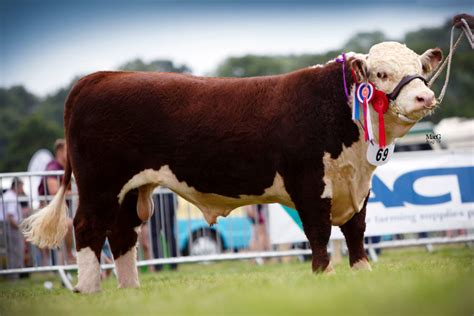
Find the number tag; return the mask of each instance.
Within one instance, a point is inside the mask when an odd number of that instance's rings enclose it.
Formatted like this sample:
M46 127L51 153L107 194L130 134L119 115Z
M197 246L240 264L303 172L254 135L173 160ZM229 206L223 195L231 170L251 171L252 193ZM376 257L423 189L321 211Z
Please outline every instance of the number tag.
M374 142L369 142L369 145L367 151L367 159L369 163L375 166L379 166L383 165L388 162L391 158L393 154L395 146L395 144L393 143L383 148L380 148L379 145Z

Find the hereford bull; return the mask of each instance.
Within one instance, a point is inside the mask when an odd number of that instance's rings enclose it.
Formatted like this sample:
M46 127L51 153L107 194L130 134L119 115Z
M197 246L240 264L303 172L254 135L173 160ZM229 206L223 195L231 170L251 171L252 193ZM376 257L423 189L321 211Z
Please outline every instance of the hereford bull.
M74 220L79 274L76 292L95 292L100 290L99 258L104 241L108 238L114 257L120 287L139 287L136 263L137 228L152 215L153 207L150 196L155 186L167 187L199 207L210 225L215 223L218 216L226 216L235 208L243 205L261 203L280 203L298 210L313 253L312 268L314 272L332 272L327 247L332 225L340 226L347 242L351 266L356 269L370 269L363 245L366 207L374 167L365 158L366 147L361 126L351 119L351 103L345 97L342 64L332 61L322 66L314 66L283 75L239 79L223 78L205 78L173 73L117 72L98 72L84 77L72 88L65 106L65 130L68 146L68 162L61 188L49 205L23 223L26 238L41 247L58 246L66 231L65 193L74 172L79 194L79 206ZM367 55L349 54L344 66L348 86L353 86L355 78L360 81L371 80L379 90L390 93L404 76L411 75L428 76L443 58L440 49L430 49L420 56L405 46L393 41L374 45ZM385 115L388 143L403 135L420 119L432 111L436 104L434 94L422 80L411 80L400 92ZM351 69L357 76L352 78Z

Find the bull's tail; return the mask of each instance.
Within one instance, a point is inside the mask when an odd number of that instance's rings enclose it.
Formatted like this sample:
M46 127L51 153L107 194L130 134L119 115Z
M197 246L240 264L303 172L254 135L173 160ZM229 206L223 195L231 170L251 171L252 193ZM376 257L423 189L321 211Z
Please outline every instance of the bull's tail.
M53 199L48 205L34 214L24 220L21 224L21 228L26 239L41 248L54 248L60 246L60 245L66 234L68 229L67 214L67 208L65 200L67 190L71 181L72 169L68 158L68 160L66 164L65 173L60 187Z

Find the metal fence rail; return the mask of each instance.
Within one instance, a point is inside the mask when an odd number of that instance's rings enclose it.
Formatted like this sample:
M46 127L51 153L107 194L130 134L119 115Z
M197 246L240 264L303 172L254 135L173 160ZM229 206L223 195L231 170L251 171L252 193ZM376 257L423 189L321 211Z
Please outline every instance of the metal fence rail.
M212 255L192 256L185 256L173 258L164 258L145 260L141 260L136 263L138 267L154 265L180 264L189 263L212 262L239 260L249 260L259 258L274 258L294 256L312 255L311 249L294 249L296 250L276 251L248 252L244 253L228 253ZM421 240L411 240L389 241L374 245L373 249L384 249L435 245L465 243L469 243L474 242L474 236L459 236L450 238L425 238ZM68 271L73 270L77 270L78 265L58 265L54 266L47 266L20 268L16 269L0 270L0 275L4 275L14 273L50 272L61 270ZM101 269L106 270L115 268L115 264L101 264ZM372 245L365 245L366 249L372 248Z

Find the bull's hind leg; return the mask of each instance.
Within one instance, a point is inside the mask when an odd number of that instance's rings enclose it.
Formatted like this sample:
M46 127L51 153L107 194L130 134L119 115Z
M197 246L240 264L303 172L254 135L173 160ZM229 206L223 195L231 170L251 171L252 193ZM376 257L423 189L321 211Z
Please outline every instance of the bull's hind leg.
M76 243L78 272L78 282L74 290L75 292L88 293L92 293L100 291L100 255L105 239L106 226L102 219L97 215L101 213L92 213L92 209L88 209L86 203L81 203L75 216L74 221Z
M108 238L114 258L118 281L118 288L132 288L139 287L138 271L136 266L137 252L137 241L139 228L142 223L137 213L137 203L138 197L137 190L133 190L128 193L121 205L115 220L108 235Z
M364 249L364 234L366 226L365 220L366 212L366 207L369 196L368 194L364 202L362 209L351 218L350 220L340 227L345 237L347 246L349 251L349 259L351 267L356 270L372 270L370 265Z

